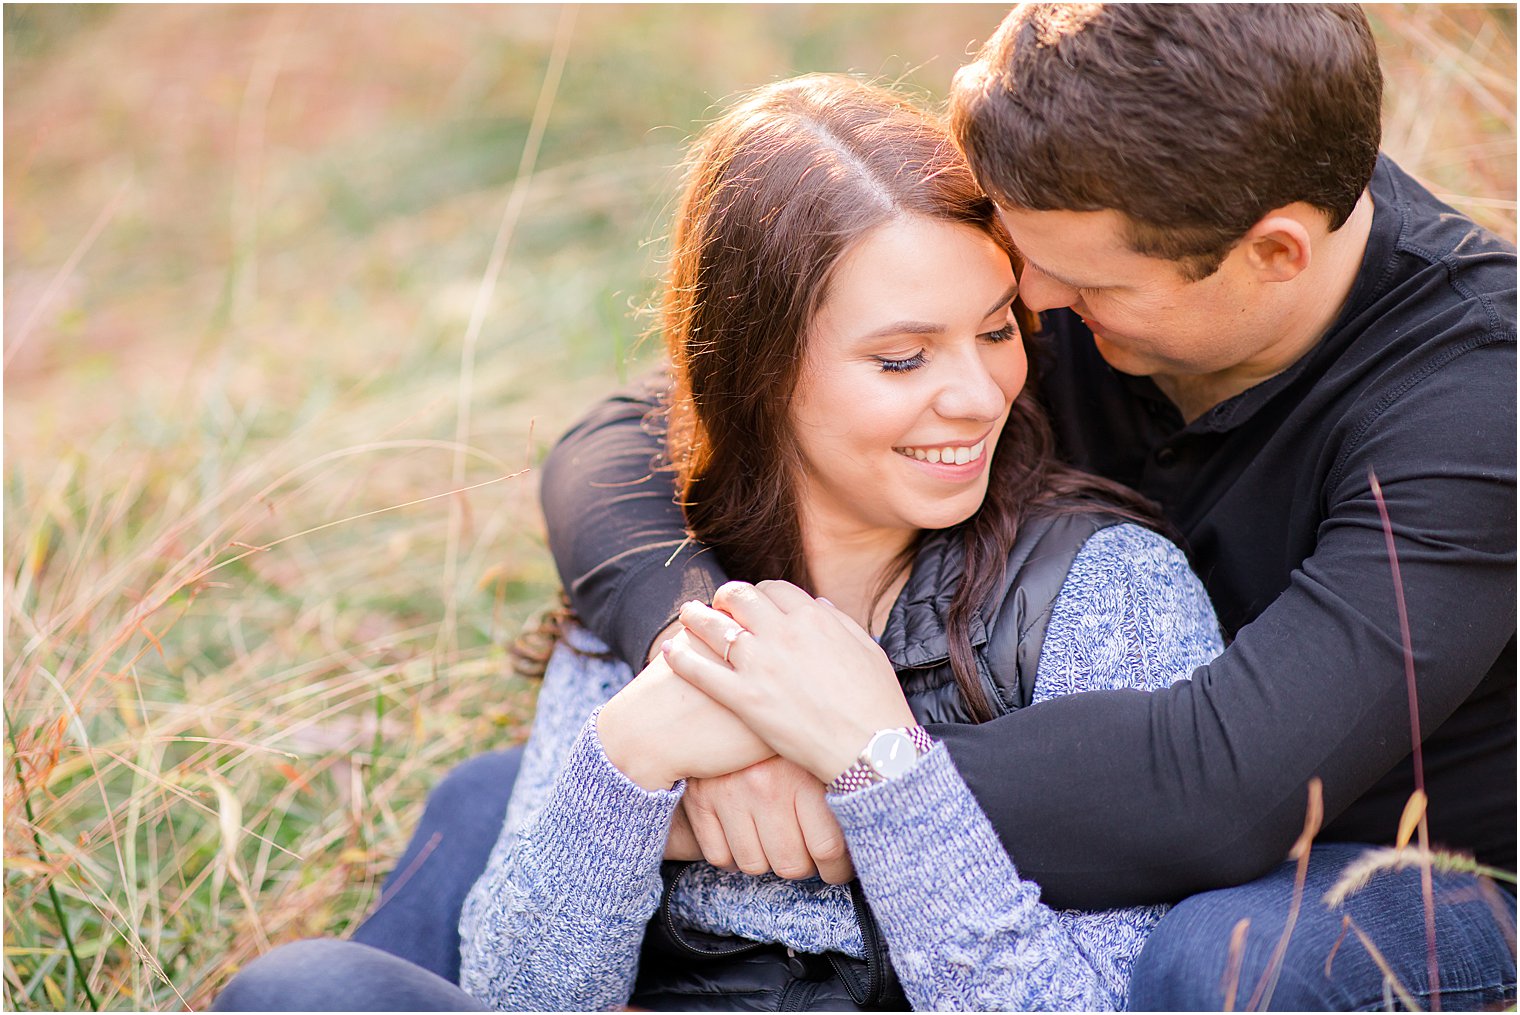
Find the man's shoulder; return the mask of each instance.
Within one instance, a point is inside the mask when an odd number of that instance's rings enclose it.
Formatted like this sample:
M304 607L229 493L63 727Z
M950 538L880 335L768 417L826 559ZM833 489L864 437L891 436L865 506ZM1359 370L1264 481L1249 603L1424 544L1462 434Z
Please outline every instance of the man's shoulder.
M1384 155L1379 161L1371 186L1376 214L1361 271L1339 321L1310 359L1319 384L1360 400L1399 397L1436 371L1479 372L1492 369L1492 356L1512 355L1516 332L1516 254L1512 244L1452 209Z
M1451 304L1475 301L1488 305L1497 330L1513 337L1515 321L1516 245L1455 210L1385 155L1381 156L1371 186L1375 208L1375 241L1363 270L1376 291L1399 293L1401 303L1408 306L1411 284L1438 283L1421 290L1430 310L1438 311Z

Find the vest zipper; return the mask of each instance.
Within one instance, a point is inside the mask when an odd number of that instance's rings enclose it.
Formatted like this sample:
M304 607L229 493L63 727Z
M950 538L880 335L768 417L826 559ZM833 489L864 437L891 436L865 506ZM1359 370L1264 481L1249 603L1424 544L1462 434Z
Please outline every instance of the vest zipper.
M778 1011L786 1012L803 1011L809 1010L809 1006L818 990L818 982L799 979L793 979L784 990L778 1006Z
M857 879L850 882L850 893L857 923L861 931L868 980L862 991L844 960L831 952L828 957L853 1002L864 1009L881 1005L885 991L887 970L882 967L888 962L885 945L882 940L877 922L866 901L861 883Z
M668 881L662 894L660 909L663 923L670 941L684 953L701 958L732 958L750 954L764 949L770 946L760 942L751 942L726 948L704 949L690 943L675 922L670 904L675 888L686 872L697 861L689 861L684 863Z

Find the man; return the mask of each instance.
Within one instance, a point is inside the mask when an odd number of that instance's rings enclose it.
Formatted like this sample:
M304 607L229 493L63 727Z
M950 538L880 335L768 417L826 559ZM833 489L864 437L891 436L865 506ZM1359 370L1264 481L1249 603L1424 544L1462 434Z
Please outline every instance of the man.
M1468 903L1436 893L1437 970L1428 959L1418 874L1384 875L1335 911L1319 898L1360 850L1345 843L1391 843L1416 782L1410 712L1417 711L1431 842L1513 870L1515 834L1515 250L1441 204L1379 153L1381 78L1370 30L1357 7L1054 5L1017 8L953 87L955 132L1023 255L1021 297L1046 323L1030 354L1067 457L1155 498L1184 538L1232 643L1222 656L1167 692L1077 694L973 727L935 726L1020 869L1058 906L1105 907L1190 897L1162 922L1136 967L1130 1001L1138 1009L1218 1008L1228 1002L1311 1009L1377 1006L1387 989L1376 961L1342 920L1347 914L1417 999L1442 991L1448 1008L1491 1003L1514 993L1514 959L1494 914L1512 921L1513 897ZM729 576L688 543L665 474L648 469L659 448L639 423L649 403L634 395L604 403L563 440L545 467L543 495L553 551L581 620L638 665L686 598L705 598ZM671 849L753 869L840 871L815 782L774 766L706 789L693 785ZM1297 893L1284 858L1303 828L1311 779L1322 781L1325 816L1290 945L1274 973L1272 956ZM1399 602L1376 489L1384 496L1409 624L1419 709L1409 706Z

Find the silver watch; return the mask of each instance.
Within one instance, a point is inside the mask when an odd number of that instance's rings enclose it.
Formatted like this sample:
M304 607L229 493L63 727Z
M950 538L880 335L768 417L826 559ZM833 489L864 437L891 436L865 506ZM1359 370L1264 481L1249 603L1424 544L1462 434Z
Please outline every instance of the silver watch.
M844 794L878 783L899 777L908 771L918 759L932 748L934 741L922 726L917 725L909 727L890 728L877 731L859 755L855 763L830 782L827 788L830 794Z

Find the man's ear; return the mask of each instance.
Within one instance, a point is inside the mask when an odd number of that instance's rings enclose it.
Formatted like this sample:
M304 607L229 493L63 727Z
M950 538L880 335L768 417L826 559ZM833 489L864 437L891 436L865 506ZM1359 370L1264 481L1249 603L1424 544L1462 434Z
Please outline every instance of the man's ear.
M1306 205L1294 205L1271 211L1262 217L1245 235L1238 246L1245 258L1246 263L1261 280L1280 282L1291 281L1308 268L1312 259L1313 224L1306 220L1306 214L1322 214Z

